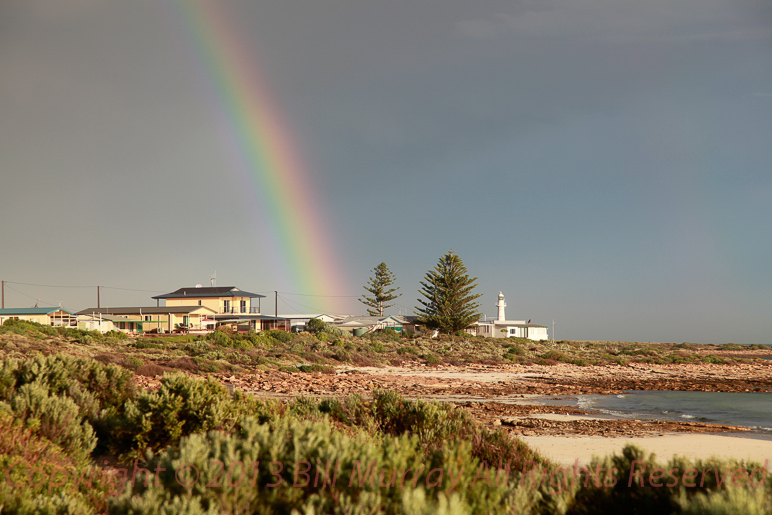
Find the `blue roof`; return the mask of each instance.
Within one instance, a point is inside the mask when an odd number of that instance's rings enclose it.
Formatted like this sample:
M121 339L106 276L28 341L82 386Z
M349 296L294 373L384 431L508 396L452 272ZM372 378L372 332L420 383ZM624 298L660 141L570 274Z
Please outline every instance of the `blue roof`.
M74 316L74 312L60 307L34 307L32 308L10 308L0 309L0 316L12 316L35 315L47 315L60 310Z

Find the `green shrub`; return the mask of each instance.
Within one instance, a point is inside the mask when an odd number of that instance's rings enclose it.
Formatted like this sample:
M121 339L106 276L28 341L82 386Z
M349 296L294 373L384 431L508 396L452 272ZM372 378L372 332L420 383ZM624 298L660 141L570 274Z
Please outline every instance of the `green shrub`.
M756 509L769 504L757 504L761 496L749 492L750 496L733 490L748 489L766 491L763 486L751 487L749 481L761 481L762 474L757 472L764 468L758 463L716 459L691 461L681 457L675 457L664 465L658 462L653 455L633 445L627 445L620 455L593 459L586 472L579 475L578 489L567 513L571 515L603 513L629 513L635 515L690 513L704 513L703 508L709 508L711 513L769 513ZM730 479L733 472L740 468L751 473L752 480L746 475L735 487ZM684 481L684 474L689 470L697 471ZM729 511L720 511L727 507ZM717 477L716 470L722 478Z
M22 320L9 319L4 321L1 327L3 332L9 332L22 335L39 336L55 336L59 335L57 329L51 326L44 325L34 322Z
M443 361L435 355L430 353L428 353L424 355L424 359L425 359L427 365L432 366L440 365Z
M136 370L140 366L144 365L144 361L142 359L131 356L127 356L124 361L126 367L132 370Z
M132 373L116 365L103 365L93 360L81 359L60 355L43 356L38 355L21 361L5 361L0 372L0 388L6 387L5 393L0 389L0 394L8 398L12 391L26 384L41 383L55 395L63 394L73 398L80 408L90 412L94 398L102 407L111 406L120 406L136 392L132 382Z
M306 330L311 333L316 334L320 333L326 329L326 325L321 319L315 318L311 318L305 325Z
M223 347L232 347L235 343L231 336L232 332L226 332L223 328L219 328L206 336L209 343Z
M397 353L402 355L407 354L419 355L419 351L415 348L411 346L405 346L398 349L397 348Z
M379 332L378 336L388 340L399 340L401 336L401 333L392 328L385 328Z
M150 341L151 340L144 340L138 339L130 346L136 349L162 349L166 348L164 345Z
M15 418L6 410L11 408L5 404L0 411L0 468L3 472L3 478L0 482L0 498L2 502L2 512L12 514L45 514L49 513L78 514L104 513L109 487L104 481L100 470L65 454L60 447L51 444L49 440L35 433L32 427L26 427L22 420ZM71 475L77 470L77 478ZM15 487L9 483L20 485Z
M683 495L679 500L682 506L684 515L733 515L737 514L750 515L767 515L772 512L772 505L768 492L763 488L729 488L723 490L697 494L691 500Z
M561 352L555 350L551 350L546 352L540 356L541 360L545 360L546 362L553 361L565 362L569 362L572 360L567 355Z
M260 424L253 419L245 419L237 433L232 435L215 432L190 436L181 441L179 448L166 450L148 463L149 470L159 470L159 484L136 481L133 490L113 500L109 512L119 514L169 513L182 509L181 500L203 512L224 513L436 513L440 507L454 506L452 513L503 513L511 507L512 497L503 481L493 487L474 477L481 466L469 453L469 444L451 442L430 456L423 453L415 437L403 436L374 440L362 432L349 435L334 429L327 420L303 421L280 419L273 425ZM175 476L182 463L189 465L186 473ZM451 494L451 476L458 480ZM278 464L282 464L281 474L274 476ZM219 487L205 486L213 480ZM194 466L198 473L198 482L192 471ZM308 469L308 480L302 475Z
M308 373L319 372L326 374L335 374L335 368L330 366L317 364L312 364L310 365L297 365L297 369L302 372Z
M508 350L507 354L511 354L520 356L525 355L525 351L526 352L523 348L513 344L510 344L505 346Z
M214 429L232 429L240 411L234 397L223 385L211 379L205 380L194 379L183 373L165 374L161 381L161 387L156 391L143 391L133 400L127 401L124 413L116 415L111 421L109 430L111 447L116 452L135 456L146 451L156 451L168 445L177 443L182 436L197 432L202 432Z
M657 349L649 348L639 348L641 349L627 350L627 349L619 352L619 354L625 355L636 356L657 356L661 353Z
M112 331L106 332L104 335L105 338L113 338L119 340L125 340L129 338L129 336L125 333L121 331L113 330Z
M262 331L260 334L266 337L282 343L287 343L293 340L294 337L293 334L287 331L274 329L270 330Z
M79 407L72 399L62 396L51 395L48 387L41 383L37 382L26 384L20 387L11 401L11 405L16 417L35 429L37 433L58 445L67 453L81 461L85 459L96 446L96 439L92 426L83 420Z

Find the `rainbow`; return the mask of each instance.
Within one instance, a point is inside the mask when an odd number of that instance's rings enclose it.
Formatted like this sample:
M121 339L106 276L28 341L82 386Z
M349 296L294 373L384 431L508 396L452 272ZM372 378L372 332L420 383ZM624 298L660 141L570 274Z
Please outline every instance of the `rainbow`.
M195 48L196 60L223 130L238 170L246 177L255 192L262 216L269 223L274 252L270 257L279 268L291 292L320 298L302 300L341 314L341 300L349 290L340 271L341 266L325 233L325 217L309 187L308 173L290 135L289 130L256 65L256 56L248 52L238 39L239 30L222 10L221 3L213 0L176 0L177 11L182 14L190 40Z

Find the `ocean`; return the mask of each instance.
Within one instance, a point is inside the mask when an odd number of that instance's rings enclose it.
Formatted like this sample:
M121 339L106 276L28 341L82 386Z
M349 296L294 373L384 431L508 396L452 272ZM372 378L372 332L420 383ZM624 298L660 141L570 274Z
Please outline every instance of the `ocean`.
M547 399L540 399L540 403L551 405L573 405L581 409L597 411L613 418L638 419L653 419L679 421L689 421L736 425L751 428L756 434L772 437L772 392L734 393L712 392L654 391L631 391L617 395L584 395Z

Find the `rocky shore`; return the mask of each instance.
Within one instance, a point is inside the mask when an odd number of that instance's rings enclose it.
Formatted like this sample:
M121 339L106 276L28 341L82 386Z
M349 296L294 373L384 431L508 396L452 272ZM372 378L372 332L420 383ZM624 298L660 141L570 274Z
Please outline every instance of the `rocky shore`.
M334 373L290 373L273 370L243 375L221 375L217 378L228 386L265 398L286 398L300 395L317 396L343 396L354 393L366 396L375 389L390 389L408 397L452 402L471 411L473 415L486 424L506 429L513 434L524 436L547 435L584 435L614 437L650 436L671 433L743 433L745 428L688 421L674 422L651 420L610 420L597 417L595 413L569 406L528 404L529 396L562 396L582 394L617 394L629 390L667 390L729 392L758 392L772 390L772 366L757 360L733 365L707 364L640 364L597 366L578 366L567 364L540 366L505 365L501 366L480 365L432 368L419 365L385 368L340 368ZM157 379L139 378L144 387L152 388ZM563 419L549 419L550 415L567 417Z

